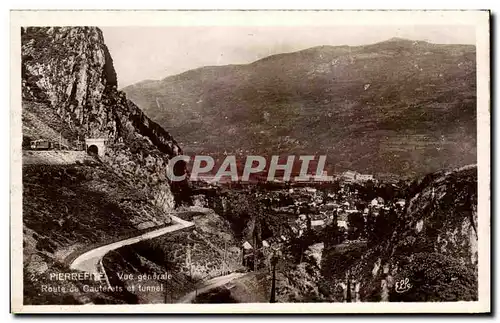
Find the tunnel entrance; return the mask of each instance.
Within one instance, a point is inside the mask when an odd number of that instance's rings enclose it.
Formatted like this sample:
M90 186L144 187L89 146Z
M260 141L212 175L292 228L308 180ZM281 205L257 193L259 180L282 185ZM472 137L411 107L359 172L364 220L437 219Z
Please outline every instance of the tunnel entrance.
M87 152L88 154L97 156L99 152L98 147L95 145L90 145L87 150Z

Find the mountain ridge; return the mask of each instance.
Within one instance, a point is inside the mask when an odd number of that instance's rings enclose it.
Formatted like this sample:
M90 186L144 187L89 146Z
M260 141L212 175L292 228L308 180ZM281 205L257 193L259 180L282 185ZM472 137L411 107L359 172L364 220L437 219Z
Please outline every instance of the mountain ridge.
M120 90L124 89L131 86L139 85L142 83L159 82L169 78L182 75L188 72L194 71L206 68L214 68L224 66L244 66L251 65L260 61L264 61L285 55L299 53L317 49L332 48L353 48L371 46L380 45L378 44L394 43L398 42L403 43L416 43L421 45L424 44L439 46L467 46L474 47L474 45L461 43L453 44L434 43L427 41L417 40L413 40L405 38L393 37L386 40L368 44L362 45L321 45L310 47L304 49L293 51L273 54L262 58L257 59L247 63L236 63L221 65L206 65L195 68L189 69L182 72L173 74L157 79L147 79L131 84L122 87Z

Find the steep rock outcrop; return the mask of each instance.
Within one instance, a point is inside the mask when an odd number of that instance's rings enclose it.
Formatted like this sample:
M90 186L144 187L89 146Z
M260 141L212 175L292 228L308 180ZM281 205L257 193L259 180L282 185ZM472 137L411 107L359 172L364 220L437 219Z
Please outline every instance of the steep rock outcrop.
M106 89L117 85L112 61L105 45L102 34L97 28L85 27L61 27L63 28L53 27L47 28L29 27L22 30L23 98L47 100L56 110L58 115L67 122L70 127L81 127L80 131L91 136L99 136L108 134L113 126L113 118L110 109L104 106L103 97Z

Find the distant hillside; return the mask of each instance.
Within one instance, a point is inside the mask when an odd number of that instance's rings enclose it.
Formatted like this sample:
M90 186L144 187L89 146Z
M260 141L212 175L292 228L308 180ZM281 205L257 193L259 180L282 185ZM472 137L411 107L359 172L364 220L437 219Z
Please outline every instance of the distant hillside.
M21 29L22 45L22 105L23 149L30 149L30 140L43 139L64 143L71 151L23 151L23 206L24 304L58 304L120 302L119 295L85 292L81 282L62 281L54 282L49 279L51 273L69 272L68 264L71 258L93 246L108 243L155 227L169 225L171 221L169 214L179 202L186 183L170 183L165 176L169 159L182 152L172 136L149 118L121 92L116 89L116 74L101 31L94 27L29 27ZM85 152L74 151L77 146L76 141L86 138L103 138L107 140L105 155L98 158L87 156ZM74 290L69 293L47 293L42 286L61 287ZM89 157L76 161L69 157L77 154ZM185 167L179 167L178 172L185 172Z
M348 169L371 172L420 175L440 169L476 162L476 92L475 47L467 45L440 45L395 38L378 44L362 46L320 46L297 52L271 56L247 65L235 65L199 68L158 81L145 81L122 89L151 118L182 139L185 152L219 154L226 152L269 154L328 154L330 165L335 165L337 171Z

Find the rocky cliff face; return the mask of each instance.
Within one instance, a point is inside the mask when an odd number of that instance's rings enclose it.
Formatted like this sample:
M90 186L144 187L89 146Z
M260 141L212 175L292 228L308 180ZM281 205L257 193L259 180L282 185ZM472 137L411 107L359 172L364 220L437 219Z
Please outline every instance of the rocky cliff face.
M409 198L407 209L404 216L398 220L398 226L389 240L370 249L359 262L350 268L350 275L359 285L359 296L362 301L438 301L477 300L477 267L478 261L477 236L477 167L471 166L446 173L442 172L429 175L422 180L413 197Z
M69 143L74 143L76 139L93 138L107 138L108 145L104 161L114 166L117 174L132 179L139 188L145 188L152 192L151 201L166 210L170 210L174 205L174 195L171 191L172 186L174 193L182 191L186 184L169 185L166 175L167 160L183 152L170 134L146 117L138 107L126 98L125 94L117 90L117 80L112 59L104 42L102 33L97 27L28 27L22 29L22 48L23 116L28 112L32 120L34 115L63 136ZM178 165L177 174L185 172L185 165Z

